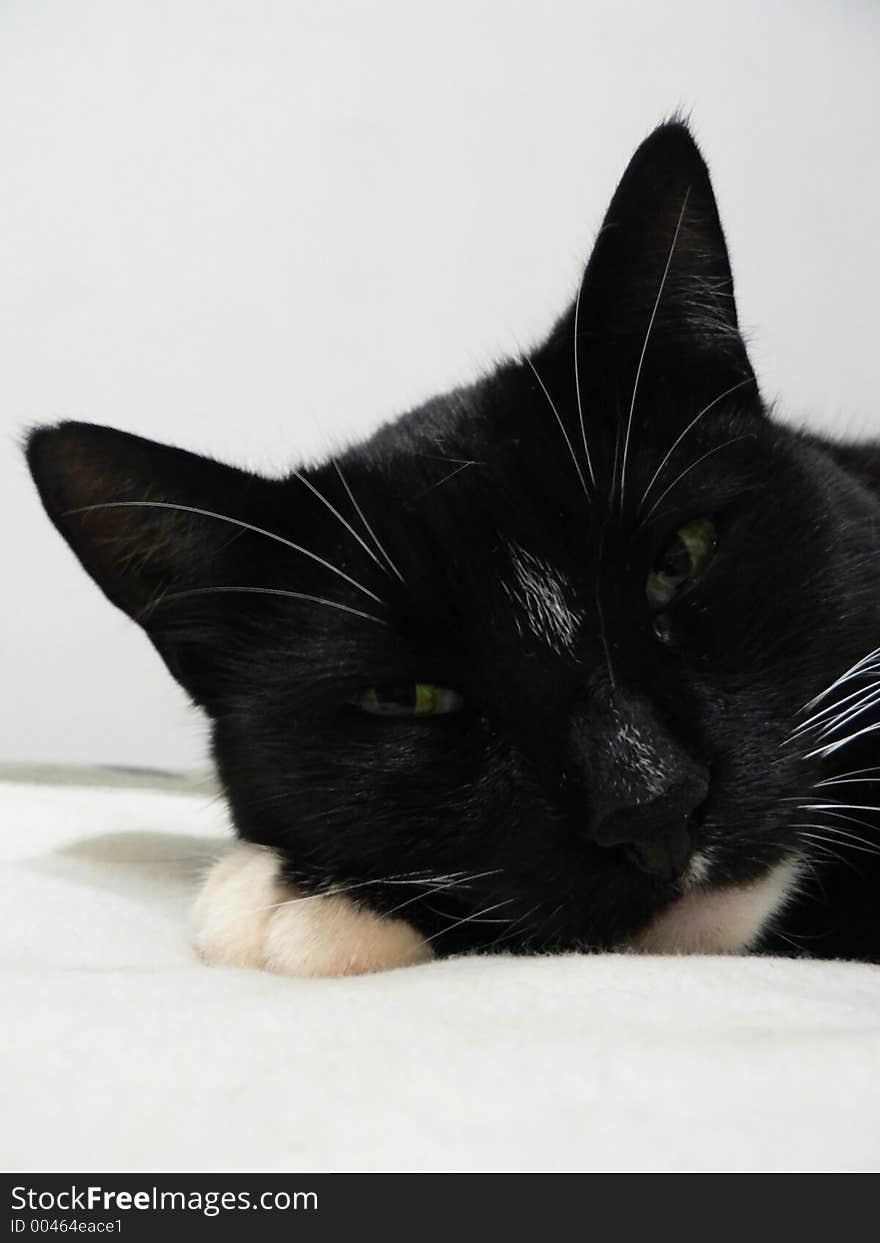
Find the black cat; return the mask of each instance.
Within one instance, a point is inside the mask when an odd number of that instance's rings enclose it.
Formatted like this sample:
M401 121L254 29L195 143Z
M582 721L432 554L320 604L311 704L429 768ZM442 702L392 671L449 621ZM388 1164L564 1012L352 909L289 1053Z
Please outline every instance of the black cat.
M880 729L880 454L875 447L836 446L772 421L762 401L737 323L730 267L707 170L686 126L664 124L640 146L617 189L573 304L539 347L471 386L430 401L323 466L270 480L121 432L73 422L34 431L27 446L30 465L48 515L111 601L141 623L171 671L212 720L214 754L238 832L253 848L223 863L203 897L199 941L208 957L299 971L352 971L470 950L534 952L623 948L679 952L770 951L876 960L880 954L876 731Z

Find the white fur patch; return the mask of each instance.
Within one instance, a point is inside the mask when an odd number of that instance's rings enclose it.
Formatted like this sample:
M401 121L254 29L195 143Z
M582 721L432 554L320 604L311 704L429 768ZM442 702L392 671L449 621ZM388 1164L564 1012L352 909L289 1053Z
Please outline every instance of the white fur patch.
M694 853L683 879L683 883L686 890L699 886L705 882L711 869L711 848L705 848Z
M307 977L357 975L428 961L434 954L419 934L403 920L382 917L357 907L345 895L302 896L279 879L279 859L269 848L244 844L211 868L196 901L193 913L196 949L208 964L262 969L286 975Z
M778 864L761 879L746 884L722 888L692 889L677 900L633 940L631 948L640 953L659 954L719 954L744 952L753 944L767 923L782 907L795 890L799 876L799 866L796 860L787 860Z
M641 734L631 722L623 721L618 716L617 727L617 743L623 749L627 766L637 771L641 777L647 793L656 798L663 795L667 787L666 771L661 758L657 751L646 742Z
M570 607L567 601L571 591L563 578L549 565L513 543L509 548L515 580L513 584L504 583L504 589L518 610L524 614L528 627L536 637L556 651L570 650L583 617ZM520 635L522 631L520 619L516 615L515 624Z

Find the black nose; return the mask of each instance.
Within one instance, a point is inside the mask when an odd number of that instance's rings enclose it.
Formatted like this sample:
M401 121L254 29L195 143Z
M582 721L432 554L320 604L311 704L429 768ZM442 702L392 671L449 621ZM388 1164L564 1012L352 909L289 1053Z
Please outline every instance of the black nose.
M696 814L709 792L709 774L678 741L667 723L644 697L622 692L619 688L594 693L572 721L572 740L584 778L588 836L602 847L626 847L629 858L643 871L670 880L682 873L693 851Z
M597 799L590 825L591 835L597 844L608 847L623 846L629 847L628 855L641 870L667 880L673 879L683 871L693 851L693 830L695 826L695 814L705 800L708 790L708 779L695 771L647 801L639 801L636 790L630 785L624 787L630 797L608 799L609 790Z

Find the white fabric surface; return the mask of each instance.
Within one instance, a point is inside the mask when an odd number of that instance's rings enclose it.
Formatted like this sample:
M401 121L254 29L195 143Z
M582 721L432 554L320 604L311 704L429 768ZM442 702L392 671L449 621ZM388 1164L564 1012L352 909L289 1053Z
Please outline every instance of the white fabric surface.
M303 981L201 966L189 944L188 909L198 872L228 840L221 806L191 794L0 783L3 859L3 1090L1 1167L9 1171L549 1170L872 1170L880 1165L880 970L866 966L753 959L593 957L463 959L351 980Z

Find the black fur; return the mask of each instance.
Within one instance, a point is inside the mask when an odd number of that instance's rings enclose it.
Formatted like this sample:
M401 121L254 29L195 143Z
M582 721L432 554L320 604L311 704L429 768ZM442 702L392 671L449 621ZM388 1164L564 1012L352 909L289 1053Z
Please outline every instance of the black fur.
M808 755L823 743L815 728L791 739L805 704L880 643L878 448L835 446L773 422L762 402L738 328L727 254L707 170L685 126L662 126L640 146L616 192L582 282L580 296L540 347L468 388L434 399L324 466L274 481L116 431L72 422L32 433L27 458L52 521L109 598L142 624L171 671L211 718L216 761L240 836L281 851L291 879L308 891L357 885L351 896L382 912L399 907L441 953L493 947L520 952L621 946L677 897L691 848L708 849L706 887L750 881L789 856L805 859L801 896L765 935L762 948L824 956L879 958L876 784L814 786L821 779L875 766L878 734L869 731L830 756ZM659 615L646 603L645 581L683 525L704 515L716 523L716 552L703 573ZM368 716L352 703L365 688L435 682L462 694L464 711L427 720ZM576 628L571 642L543 638L537 602L523 585L522 564L552 571ZM878 704L828 740L880 723ZM818 707L875 681L869 667ZM837 800L872 810L800 809ZM657 468L680 435L680 441L642 501ZM260 531L191 510L225 515Z

